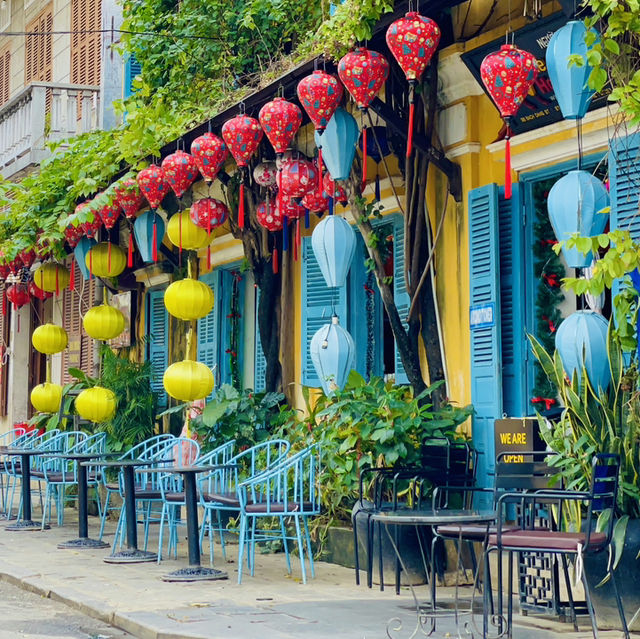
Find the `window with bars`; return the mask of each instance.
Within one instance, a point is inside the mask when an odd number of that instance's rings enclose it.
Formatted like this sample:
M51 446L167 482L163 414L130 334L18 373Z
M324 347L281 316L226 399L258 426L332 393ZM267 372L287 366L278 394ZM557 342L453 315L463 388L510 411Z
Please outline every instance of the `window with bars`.
M71 41L71 83L76 84L96 86L100 86L101 64L101 33L90 33L101 29L101 0L71 0L71 28L72 32Z
M39 15L26 26L26 32L46 35L25 35L25 85L35 82L52 82L52 36L53 22L52 5L48 4Z
M8 48L0 51L0 105L8 101L10 96L10 51Z

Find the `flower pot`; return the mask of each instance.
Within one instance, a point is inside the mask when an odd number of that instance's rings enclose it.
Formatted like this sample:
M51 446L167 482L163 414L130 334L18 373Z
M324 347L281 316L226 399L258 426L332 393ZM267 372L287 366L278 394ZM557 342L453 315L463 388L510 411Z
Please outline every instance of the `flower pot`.
M640 559L636 559L640 548L640 520L630 520L627 527L624 550L616 571L616 577L619 591L621 595L628 625L636 612L640 607ZM621 624L616 604L613 587L610 581L600 587L596 587L606 574L608 553L585 556L584 568L594 607L599 629L616 629L621 630ZM636 620L631 630L640 630L640 621Z

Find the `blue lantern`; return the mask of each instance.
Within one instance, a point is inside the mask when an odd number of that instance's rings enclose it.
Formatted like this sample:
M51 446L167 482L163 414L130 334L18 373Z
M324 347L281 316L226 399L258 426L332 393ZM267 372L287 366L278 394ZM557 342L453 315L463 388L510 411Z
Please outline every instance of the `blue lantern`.
M324 218L314 229L311 240L312 248L315 256L328 287L340 287L345 285L347 275L354 256L356 245L356 236L353 228L343 217L332 215Z
M585 40L587 29L583 21L570 21L555 32L549 42L546 53L546 61L549 75L556 97L564 118L569 119L576 119L583 118L586 113L594 91L588 87L588 78L593 68L587 63L587 53L588 49ZM569 59L571 55L580 55L584 61L582 66L570 64Z
M97 243L95 239L83 236L78 242L74 250L74 257L84 279L89 280L90 276L89 268L87 267L85 259L91 248Z
M310 343L310 353L313 364L325 394L330 395L337 389L342 389L355 362L355 346L352 336L339 323L338 317L334 314L331 324L325 324L315 333Z
M145 263L154 262L153 257L154 253L153 246L153 231L154 223L156 226L156 252L161 247L165 232L165 223L162 217L154 211L149 210L140 215L135 221L134 226L134 233L137 245L142 258Z
M354 158L359 135L358 125L354 117L344 109L338 108L322 133L315 132L315 141L317 146L322 148L322 158L333 180L343 180L348 178Z
M608 321L601 315L593 311L582 310L573 313L562 322L556 334L555 344L561 358L565 372L572 379L575 372L580 380L584 368L594 389L606 389L610 382L611 378L607 348Z
M603 183L591 174L582 170L575 170L569 172L555 183L550 190L547 202L548 212L556 237L558 241L565 241L574 233L578 232L582 236L594 236L603 232L609 216L599 212L609 205L609 196ZM563 247L562 252L569 267L576 268L588 267L591 263L593 257L591 253L585 255L576 248L569 249Z

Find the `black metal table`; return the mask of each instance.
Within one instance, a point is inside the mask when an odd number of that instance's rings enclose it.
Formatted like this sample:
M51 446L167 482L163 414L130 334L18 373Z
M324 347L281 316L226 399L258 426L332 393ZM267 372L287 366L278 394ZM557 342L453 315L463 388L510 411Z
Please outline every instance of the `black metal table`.
M140 563L157 561L157 553L138 549L136 501L134 472L137 467L150 465L167 461L161 460L120 459L121 460L93 462L83 462L84 466L95 465L105 468L122 468L124 476L124 505L126 516L126 538L127 548L111 554L104 558L104 562L117 564L126 563Z
M460 532L457 547L456 578L454 610L436 608L433 596L428 602L420 602L412 585L408 584L414 600L417 616L417 624L410 636L415 638L418 634L431 635L435 630L436 619L446 617L454 617L457 637L474 637L469 627L464 627L464 634L460 632L459 616L463 614L471 615L473 611L473 600L469 609L460 611L458 594L459 582L458 576L462 543L462 525L486 525L488 535L489 527L495 521L497 516L494 510L452 509L429 509L421 510L403 509L394 511L381 511L371 516L372 520L384 525L388 537L402 568L406 571L400 551L388 527L392 525L434 526L447 525L460 525ZM400 619L394 618L387 623L387 637L393 637L392 632L398 632L402 630L402 623ZM432 585L436 577L434 563L432 559L430 579ZM477 576L477 570L474 579L474 593Z
M224 464L220 465L194 466L178 466L144 469L140 472L168 472L181 474L184 479L189 566L162 576L163 581L175 582L180 581L193 581L227 579L229 574L220 570L201 566L201 559L198 529L196 474L204 472L209 472L221 469L235 468L237 465Z
M31 481L30 458L36 455L40 455L46 452L35 448L28 449L7 447L4 452L10 456L21 456L21 461L23 516L21 520L6 526L4 530L11 531L20 531L48 529L50 526L32 521L31 504Z
M88 549L105 548L109 545L100 540L89 538L88 533L88 465L81 463L116 455L122 455L119 453L66 453L46 455L47 457L64 459L73 461L76 464L78 485L78 538L59 543L57 547L60 549Z

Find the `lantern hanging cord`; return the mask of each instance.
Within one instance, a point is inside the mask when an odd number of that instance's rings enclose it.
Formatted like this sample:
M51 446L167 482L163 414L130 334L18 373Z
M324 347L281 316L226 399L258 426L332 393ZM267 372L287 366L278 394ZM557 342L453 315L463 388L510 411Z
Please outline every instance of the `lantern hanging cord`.
M223 41L219 38L210 36L190 35L180 35L164 33L128 30L124 29L114 29L72 30L31 31L7 31L0 33L0 36L10 37L27 36L69 35L78 35L108 33L115 33L173 39L219 41Z

